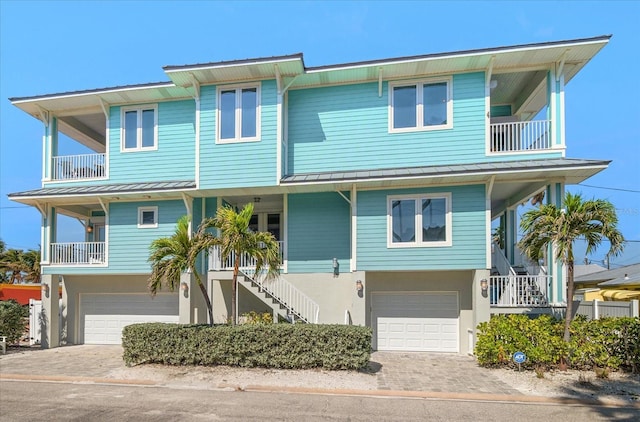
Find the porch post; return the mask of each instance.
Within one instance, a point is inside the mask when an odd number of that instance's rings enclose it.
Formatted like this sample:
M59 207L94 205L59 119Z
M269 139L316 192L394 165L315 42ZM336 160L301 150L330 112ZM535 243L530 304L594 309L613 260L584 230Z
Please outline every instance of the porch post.
M46 349L60 346L59 325L59 290L60 284L59 279L59 275L46 274L41 277L42 292L41 296L42 304L42 314L38 316L41 326L41 348Z
M200 293L194 276L190 273L183 273L180 278L179 293L179 324L189 324L194 323L192 310L193 308L193 296Z
M483 269L474 271L472 283L472 298L473 320L473 339L474 345L467 345L467 348L461 347L464 345L461 344L460 350L466 350L474 346L477 339L477 326L482 322L489 321L491 312L490 305L490 270ZM482 292L482 280L486 280L489 288L486 292ZM462 341L466 336L462 334L467 331L461 328L460 337Z

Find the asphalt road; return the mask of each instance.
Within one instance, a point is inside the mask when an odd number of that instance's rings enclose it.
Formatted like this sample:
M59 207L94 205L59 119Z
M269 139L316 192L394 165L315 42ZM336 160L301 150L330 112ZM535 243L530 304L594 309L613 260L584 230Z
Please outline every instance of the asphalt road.
M639 420L640 409L631 409L577 405L537 404L371 397L231 391L220 391L131 386L20 381L0 381L0 421L160 421L380 421L542 421Z

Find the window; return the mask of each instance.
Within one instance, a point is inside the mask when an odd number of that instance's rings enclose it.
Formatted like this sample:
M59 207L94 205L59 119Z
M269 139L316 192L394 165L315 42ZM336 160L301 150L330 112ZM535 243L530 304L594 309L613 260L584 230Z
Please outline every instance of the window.
M409 131L443 129L452 128L452 121L453 107L450 93L451 89L451 78L414 82L395 82L389 84L389 132L405 132Z
M127 107L122 109L122 121L121 140L122 138L121 151L129 151L152 150L157 149L157 106L149 106L147 107L131 108Z
M419 247L452 246L452 232L451 193L437 194L412 195L404 196L388 196L388 247Z
M138 228L156 228L158 225L158 207L138 207Z
M217 139L219 143L232 142L259 141L260 137L260 87L257 85L241 85L243 86L225 87L218 87L217 125L218 129Z

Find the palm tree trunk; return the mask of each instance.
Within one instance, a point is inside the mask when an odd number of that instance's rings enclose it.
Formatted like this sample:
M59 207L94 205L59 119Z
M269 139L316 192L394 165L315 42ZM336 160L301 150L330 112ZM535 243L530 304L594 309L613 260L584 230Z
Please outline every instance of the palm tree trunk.
M232 296L231 309L233 325L237 325L237 317L236 313L237 303L236 299L237 289L237 279L239 271L239 253L235 251L234 269L233 273L232 288Z
M573 259L569 259L567 263L567 284L566 299L567 303L565 319L564 334L564 341L569 343L570 339L570 324L572 319L573 313L573 305L574 283L574 263Z
M192 273L195 275L196 281L204 297L208 312L209 322L208 321L209 326L213 326L214 319L213 321L212 305L207 291L199 276L197 271L195 268L191 268Z

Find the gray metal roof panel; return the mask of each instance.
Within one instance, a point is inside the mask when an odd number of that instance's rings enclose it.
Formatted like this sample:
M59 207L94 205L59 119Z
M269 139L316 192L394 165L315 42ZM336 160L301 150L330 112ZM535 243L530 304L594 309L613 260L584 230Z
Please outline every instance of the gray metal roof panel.
M196 188L196 181L166 181L164 182L132 183L126 184L113 184L84 186L66 187L44 188L27 191L12 193L8 195L9 198L28 197L57 196L70 195L89 195L96 194L148 192L157 191Z
M569 159L559 158L540 160L492 162L469 164L432 166L398 168L331 172L324 172L297 174L284 176L281 181L284 184L294 184L312 181L320 182L343 181L366 179L397 178L420 176L468 174L491 172L498 172L511 171L515 169L529 170L561 168L567 167L598 166L608 165L611 161L601 160Z
M618 268L596 272L577 277L575 279L576 282L605 281L621 278L626 275L633 276L640 274L640 263Z

